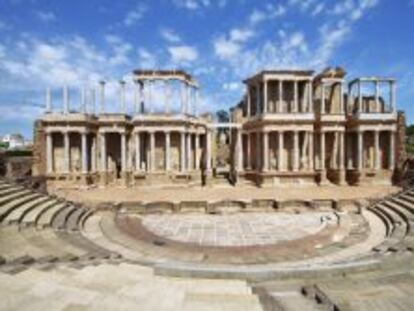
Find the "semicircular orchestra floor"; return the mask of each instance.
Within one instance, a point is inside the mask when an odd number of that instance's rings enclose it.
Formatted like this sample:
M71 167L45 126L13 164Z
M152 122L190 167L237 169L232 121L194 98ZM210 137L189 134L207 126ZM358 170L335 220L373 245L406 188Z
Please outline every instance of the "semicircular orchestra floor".
M366 239L369 231L369 226L362 215L351 213L344 213L340 216L332 211L328 212L311 211L298 214L281 212L269 213L239 213L219 215L197 214L155 214L151 215L119 214L115 217L113 224L121 235L111 237L114 242L122 243L123 237L128 236L137 242L134 249L139 251L154 259L204 263L231 264L265 264L301 260L320 256L335 250L340 250ZM113 228L109 226L106 231L109 235ZM105 222L102 229L105 233Z
M271 214L261 213L242 213L221 215L209 214L205 215L201 214L158 214L142 216L142 224L146 229L159 236L172 240L185 243L193 243L208 246L247 246L273 244L283 241L289 241L302 238L312 234L315 234L325 228L328 222L335 223L337 217L332 212L316 212L312 213L300 214L278 213Z

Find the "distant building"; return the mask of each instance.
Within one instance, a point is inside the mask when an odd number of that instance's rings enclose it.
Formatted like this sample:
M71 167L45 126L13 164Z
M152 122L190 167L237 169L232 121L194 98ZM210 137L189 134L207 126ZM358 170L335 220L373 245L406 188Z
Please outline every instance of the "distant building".
M20 134L7 134L1 138L1 142L8 145L8 149L19 149L25 147L25 142L24 137Z

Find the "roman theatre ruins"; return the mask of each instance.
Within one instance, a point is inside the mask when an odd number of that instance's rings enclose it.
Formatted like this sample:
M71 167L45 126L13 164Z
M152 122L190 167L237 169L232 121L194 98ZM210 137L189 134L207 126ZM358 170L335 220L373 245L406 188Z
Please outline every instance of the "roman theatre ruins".
M344 69L336 67L317 73L306 70L264 70L244 80L245 90L241 99L229 112L207 113L202 110L199 84L190 74L179 70L136 70L132 72L132 82L116 81L116 99L114 104L114 83L103 81L74 93L74 87L65 86L62 90L48 89L46 93L46 111L34 124L33 177L21 183L0 179L0 293L5 310L47 309L56 310L281 310L412 310L414 286L414 187L405 179L401 164L404 159L404 113L396 110L396 80L391 78L362 77L347 81Z

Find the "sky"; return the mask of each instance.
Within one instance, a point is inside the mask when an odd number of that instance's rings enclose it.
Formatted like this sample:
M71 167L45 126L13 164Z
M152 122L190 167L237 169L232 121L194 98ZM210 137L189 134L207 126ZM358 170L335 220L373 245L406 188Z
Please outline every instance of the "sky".
M414 107L410 104L414 98L414 0L195 0L144 0L138 1L114 0L0 0L0 135L19 132L31 140L34 120L42 114L45 104L45 87L52 88L53 108L61 109L61 86L68 85L71 91L71 107L79 108L79 89L86 86L90 101L92 90L101 79L108 80L107 104L113 112L119 108L118 81L124 78L127 82L127 106L132 109L132 93L131 72L135 69L184 69L195 77L201 86L199 112L227 109L238 103L244 92L242 80L264 69L308 69L317 71L329 66L342 66L347 72L347 79L372 75L397 78L397 109L405 110L409 124L414 121Z

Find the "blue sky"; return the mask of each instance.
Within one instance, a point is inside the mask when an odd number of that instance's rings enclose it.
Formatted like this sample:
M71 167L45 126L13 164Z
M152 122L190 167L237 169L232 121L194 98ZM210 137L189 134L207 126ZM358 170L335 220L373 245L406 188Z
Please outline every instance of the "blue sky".
M116 81L122 78L129 79L131 70L139 68L182 68L194 75L202 86L200 111L212 111L233 106L243 94L242 80L260 70L274 68L298 68L319 70L329 65L346 67L348 80L360 75L392 76L398 79L398 107L405 110L409 121L414 123L414 109L411 104L414 97L414 0L235 0L162 0L122 1L92 0L84 1L0 0L0 135L12 132L20 132L31 139L33 120L41 114L44 103L44 90L47 86L53 89L54 105L59 106L61 85L68 84L73 88L72 105L78 105L76 92L80 85L94 86L102 77L112 82L108 88L108 104L114 111L118 105ZM132 89L128 88L128 98L131 99Z

